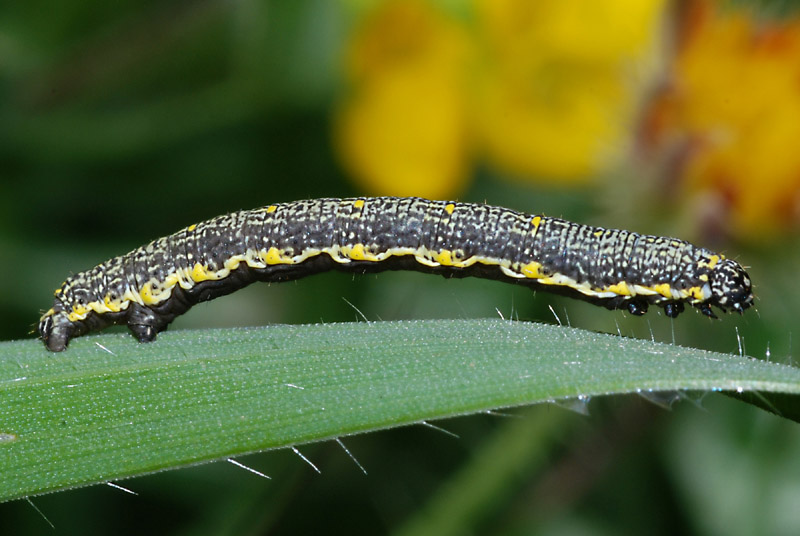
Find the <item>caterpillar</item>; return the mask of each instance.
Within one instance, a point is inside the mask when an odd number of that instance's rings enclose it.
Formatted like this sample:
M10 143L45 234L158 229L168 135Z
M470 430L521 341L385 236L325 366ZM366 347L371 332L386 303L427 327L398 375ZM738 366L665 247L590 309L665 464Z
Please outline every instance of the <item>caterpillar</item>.
M661 306L668 317L677 317L688 303L708 317L717 318L711 306L741 313L754 303L750 278L739 263L682 240L590 226L489 205L395 197L304 200L231 213L186 228L68 278L55 292L54 305L40 317L39 334L49 351L64 351L72 338L115 324L125 324L140 342L152 341L175 318L196 304L230 293L255 281L282 282L333 269L362 273L390 270L412 270L452 277L474 276L517 283L578 298L611 309L626 308L632 315L643 315L651 304Z

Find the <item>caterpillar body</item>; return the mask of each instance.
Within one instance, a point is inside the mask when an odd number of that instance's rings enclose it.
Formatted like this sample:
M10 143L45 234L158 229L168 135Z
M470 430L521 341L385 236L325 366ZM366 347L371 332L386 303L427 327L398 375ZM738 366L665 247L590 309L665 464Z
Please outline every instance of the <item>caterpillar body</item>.
M711 307L742 312L753 304L750 278L739 263L682 240L584 225L488 205L412 198L381 197L373 198L322 199L273 204L261 208L231 213L188 227L68 278L56 292L53 306L40 318L39 333L49 351L64 351L71 338L114 324L125 324L140 342L152 341L175 318L195 304L225 295L256 281L288 281L332 269L363 273L387 270L413 270L453 277L472 276L502 280L575 297L612 309L625 308L634 315L643 315L651 304L663 307L667 316L676 317L688 303L710 317L716 317Z

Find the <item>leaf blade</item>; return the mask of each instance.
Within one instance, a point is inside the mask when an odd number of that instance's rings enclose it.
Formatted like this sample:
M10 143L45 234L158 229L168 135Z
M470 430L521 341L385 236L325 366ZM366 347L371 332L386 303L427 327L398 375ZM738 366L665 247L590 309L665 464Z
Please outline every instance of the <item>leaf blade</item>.
M102 335L74 340L69 351L51 355L36 340L0 343L0 475L0 501L270 449L495 408L537 403L565 398L653 390L720 390L733 392L800 393L800 369L753 359L548 325L496 320L436 320L427 321L332 324L175 332L162 334L157 343L142 346L126 335Z

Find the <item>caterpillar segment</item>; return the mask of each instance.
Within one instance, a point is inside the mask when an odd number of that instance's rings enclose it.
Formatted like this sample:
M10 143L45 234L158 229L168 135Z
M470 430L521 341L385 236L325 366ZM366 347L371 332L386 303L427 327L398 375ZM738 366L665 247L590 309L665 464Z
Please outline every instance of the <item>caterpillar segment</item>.
M64 351L72 338L115 324L125 324L140 342L152 341L176 317L198 303L225 295L256 281L288 281L332 269L360 273L388 270L412 270L452 277L479 277L506 281L577 298L611 309L624 308L635 316L644 314L652 304L663 308L667 317L677 317L687 304L715 319L714 310L742 312L754 303L750 278L738 262L681 240L589 226L488 205L409 198L382 197L374 198L322 199L282 203L225 215L186 228L68 278L56 292L53 306L40 318L39 333L49 351Z

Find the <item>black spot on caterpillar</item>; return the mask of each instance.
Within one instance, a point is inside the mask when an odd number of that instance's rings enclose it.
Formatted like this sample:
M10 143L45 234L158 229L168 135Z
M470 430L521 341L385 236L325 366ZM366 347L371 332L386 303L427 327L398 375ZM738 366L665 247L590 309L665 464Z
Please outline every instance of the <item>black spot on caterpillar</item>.
M413 270L453 277L473 276L508 281L575 297L612 309L625 308L634 315L644 314L651 303L663 307L667 316L676 317L688 302L709 317L716 317L710 306L741 312L753 304L750 278L739 263L681 240L589 226L487 205L409 198L380 197L376 198L322 199L284 203L228 214L191 226L68 278L55 293L54 306L41 317L38 330L48 350L63 351L73 337L114 324L126 324L140 342L152 341L175 318L195 304L228 294L255 281L287 281L332 269L361 273L389 270Z

